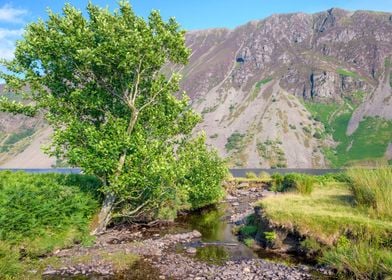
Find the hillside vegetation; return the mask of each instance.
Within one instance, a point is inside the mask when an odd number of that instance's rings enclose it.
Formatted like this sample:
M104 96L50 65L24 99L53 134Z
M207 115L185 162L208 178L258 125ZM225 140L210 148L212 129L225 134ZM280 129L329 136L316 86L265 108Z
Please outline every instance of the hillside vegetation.
M384 156L387 148L392 138L392 121L376 117L367 117L359 123L359 127L350 135L346 134L347 128L353 112L355 108L351 102L347 101L343 105L334 104L312 103L308 102L304 104L312 114L313 118L323 124L325 129L323 137L330 135L337 144L335 147L328 147L324 148L324 152L332 167L335 167L357 164L363 161L385 161Z

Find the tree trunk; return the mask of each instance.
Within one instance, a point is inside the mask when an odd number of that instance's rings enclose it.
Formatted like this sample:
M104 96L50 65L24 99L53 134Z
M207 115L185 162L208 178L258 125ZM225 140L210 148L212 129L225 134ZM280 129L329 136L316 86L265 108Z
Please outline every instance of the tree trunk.
M113 209L116 200L116 196L112 193L108 193L105 197L101 210L98 216L98 225L96 229L91 233L95 235L105 232L107 226L110 221L111 217L111 213ZM125 147L119 159L117 170L115 176L116 180L120 175L124 166L127 154L127 150ZM127 136L130 136L133 130L137 120L138 116L138 112L134 111L132 115L126 132Z
M111 193L108 193L105 198L100 212L98 216L98 224L97 228L91 233L94 235L102 234L106 229L111 217L111 213L116 199L115 195Z

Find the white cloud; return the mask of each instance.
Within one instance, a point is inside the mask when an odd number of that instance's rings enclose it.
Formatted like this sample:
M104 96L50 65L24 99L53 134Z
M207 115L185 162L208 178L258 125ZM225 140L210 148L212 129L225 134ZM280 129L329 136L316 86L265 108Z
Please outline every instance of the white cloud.
M24 9L18 9L14 8L10 5L8 4L4 4L0 9L0 22L18 23L22 23L24 22L23 18L27 13L28 11Z
M12 29L0 28L0 58L9 60L13 58L14 56L15 44L16 40L20 38L23 33L23 29Z

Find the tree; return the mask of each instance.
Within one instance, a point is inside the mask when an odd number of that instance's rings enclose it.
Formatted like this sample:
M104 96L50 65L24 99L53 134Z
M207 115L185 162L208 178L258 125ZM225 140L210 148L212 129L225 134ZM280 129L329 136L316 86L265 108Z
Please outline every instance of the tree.
M157 11L152 11L147 21L135 15L128 1L120 1L118 10L113 13L106 9L102 9L90 3L87 7L87 18L78 10L70 5L64 6L62 15L51 12L47 21L40 20L27 26L22 40L18 41L14 60L4 63L10 72L1 74L13 92L24 94L27 85L30 89L26 96L30 101L29 105L12 103L4 98L0 100L0 109L16 113L24 113L30 116L41 112L54 130L52 143L47 152L60 158L66 158L70 164L81 167L86 173L96 175L102 180L105 197L96 232L103 231L111 219L149 219L168 215L173 210L192 207L190 185L194 178L216 178L210 188L216 194L197 204L202 206L217 200L221 194L220 183L225 174L222 161L214 153L206 149L202 135L197 140L191 140L191 132L201 118L189 107L187 96L178 97L180 75L176 73L169 74L161 68L167 64L172 69L187 62L190 50L185 46L184 32L172 17L165 23ZM182 167L196 158L198 153L202 153L207 165L209 161L215 165L201 176L202 169L193 170L193 175L184 180L187 170ZM188 152L196 145L200 150Z

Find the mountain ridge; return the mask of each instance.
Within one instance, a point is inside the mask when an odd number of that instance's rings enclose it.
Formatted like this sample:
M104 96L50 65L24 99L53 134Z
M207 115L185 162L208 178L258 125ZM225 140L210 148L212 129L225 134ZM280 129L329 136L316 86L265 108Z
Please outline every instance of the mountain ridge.
M336 7L328 10L312 14L303 13L275 14L263 19L251 21L234 29L218 28L186 32L186 41L192 52L189 63L179 71L184 76L180 87L190 95L193 108L203 115L203 122L198 126L198 130L205 130L208 136L208 143L219 150L221 155L227 157L231 166L246 167L295 167L310 168L342 165L377 160L387 161L392 158L390 151L392 135L390 121L392 117L391 63L392 59L392 12L345 11ZM7 140L9 133L4 126L0 128L4 135L0 140L0 144ZM25 129L22 120L17 131ZM375 136L366 139L367 132ZM360 149L372 151L363 154Z

